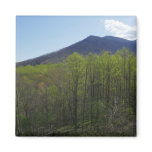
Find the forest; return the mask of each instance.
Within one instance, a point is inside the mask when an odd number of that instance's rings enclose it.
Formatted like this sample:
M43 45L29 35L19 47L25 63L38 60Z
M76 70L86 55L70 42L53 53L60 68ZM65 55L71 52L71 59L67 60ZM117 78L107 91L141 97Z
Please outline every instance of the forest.
M99 55L90 53L86 56L83 56L75 52L71 55L70 55L62 62L51 64L51 63L32 66L30 65L16 67L16 135L19 136L136 136L136 55L131 51L124 47L113 55L110 51L105 51Z

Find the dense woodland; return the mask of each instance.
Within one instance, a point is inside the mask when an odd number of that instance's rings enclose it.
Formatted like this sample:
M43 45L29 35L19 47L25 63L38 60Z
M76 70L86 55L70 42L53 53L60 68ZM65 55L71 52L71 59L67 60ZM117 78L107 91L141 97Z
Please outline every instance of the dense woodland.
M42 64L34 66L29 66L31 65L17 67L16 72L16 135L33 136L35 135L40 136L59 136L63 135L74 136L136 136L136 57L133 52L126 49L125 47L113 54L107 51L106 51L99 55L90 53L86 56L82 56L76 52L66 58L64 62L53 64Z

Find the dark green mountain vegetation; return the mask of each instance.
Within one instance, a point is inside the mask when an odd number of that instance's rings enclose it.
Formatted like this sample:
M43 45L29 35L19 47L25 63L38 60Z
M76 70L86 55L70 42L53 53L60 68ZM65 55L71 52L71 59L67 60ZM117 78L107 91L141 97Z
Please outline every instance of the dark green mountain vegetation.
M19 136L136 136L136 57L134 53L125 48L123 48L114 54L107 51L97 55L90 53L84 57L78 53L75 52L69 56L62 62L51 64L51 63L32 66L30 65L17 67L16 72L16 135Z
M89 36L83 40L76 43L60 50L55 52L44 55L36 58L20 62L17 63L17 67L19 66L34 65L50 63L57 63L65 60L66 57L76 52L82 55L82 56L86 56L90 52L94 54L100 54L104 51L107 50L114 54L116 51L122 49L122 47L126 47L127 49L132 50L135 54L136 52L136 39L135 41L131 41L121 38L109 36L101 37L93 36Z

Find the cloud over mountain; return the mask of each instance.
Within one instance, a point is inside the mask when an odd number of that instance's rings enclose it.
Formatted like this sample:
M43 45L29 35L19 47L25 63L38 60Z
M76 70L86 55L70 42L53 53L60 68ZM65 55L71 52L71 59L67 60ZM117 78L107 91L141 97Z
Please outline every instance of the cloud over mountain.
M126 24L124 24L124 23L117 20L104 20L105 29L109 32L114 36L124 38L130 40L136 40L136 26L130 26Z

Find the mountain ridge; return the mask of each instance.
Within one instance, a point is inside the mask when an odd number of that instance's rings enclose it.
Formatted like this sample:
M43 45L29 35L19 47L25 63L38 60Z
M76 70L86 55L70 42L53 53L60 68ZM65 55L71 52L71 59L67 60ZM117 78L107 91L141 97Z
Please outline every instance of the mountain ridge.
M102 37L91 35L84 39L77 42L71 45L53 52L42 55L38 57L26 60L19 62L16 63L16 67L21 66L31 65L44 64L51 62L52 63L56 63L64 60L66 57L74 52L76 52L80 54L85 56L86 55L90 52L94 54L99 54L103 52L104 51L110 51L114 54L117 50L119 50L123 47L127 47L125 48L132 50L135 54L136 52L136 40L130 41L132 40L127 40L122 38L111 36L106 36Z

